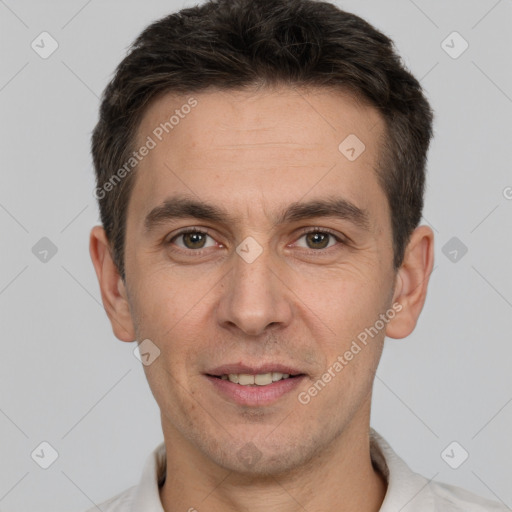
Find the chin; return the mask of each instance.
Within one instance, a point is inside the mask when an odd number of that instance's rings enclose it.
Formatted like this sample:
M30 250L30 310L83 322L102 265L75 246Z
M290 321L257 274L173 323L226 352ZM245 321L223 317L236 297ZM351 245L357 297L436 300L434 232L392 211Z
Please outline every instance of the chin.
M290 443L290 438L279 440L271 444L265 439L265 435L261 435L261 441L255 440L254 442L249 439L241 440L226 446L219 452L209 454L213 462L224 469L242 476L249 476L253 478L274 478L301 468L315 457L316 451L314 447L309 444L311 439L305 439L303 443Z

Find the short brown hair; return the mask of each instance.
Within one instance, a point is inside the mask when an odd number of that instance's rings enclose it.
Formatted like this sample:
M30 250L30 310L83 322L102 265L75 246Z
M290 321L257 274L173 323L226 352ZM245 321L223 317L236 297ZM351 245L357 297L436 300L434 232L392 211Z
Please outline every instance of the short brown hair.
M226 90L265 85L310 86L348 91L379 110L385 120L386 134L378 177L389 202L393 235L394 267L400 267L409 236L421 220L427 153L432 133L433 113L418 81L404 66L390 39L358 16L341 10L330 3L312 0L210 0L199 6L184 9L154 22L138 36L103 93L99 119L92 136L92 153L96 176L101 219L111 246L112 256L121 276L125 278L124 251L127 208L133 183L133 172L113 186L105 187L130 157L141 118L151 101L166 92L192 93L211 88Z

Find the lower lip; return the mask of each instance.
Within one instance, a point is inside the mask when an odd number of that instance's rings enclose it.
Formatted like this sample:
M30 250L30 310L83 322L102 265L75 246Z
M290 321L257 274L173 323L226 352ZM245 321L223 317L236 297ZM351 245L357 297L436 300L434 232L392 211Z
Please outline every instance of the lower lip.
M273 403L286 394L296 389L303 380L305 376L299 376L282 380L263 386L253 385L255 386L244 386L230 382L230 381L206 375L206 378L210 381L217 391L231 400L241 405L252 406L259 406L268 405Z

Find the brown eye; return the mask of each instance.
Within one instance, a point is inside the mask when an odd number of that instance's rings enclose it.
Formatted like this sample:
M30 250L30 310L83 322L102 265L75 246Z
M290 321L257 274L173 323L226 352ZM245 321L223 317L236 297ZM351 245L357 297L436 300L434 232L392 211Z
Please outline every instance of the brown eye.
M207 233L197 230L188 230L180 233L175 236L170 240L169 239L169 244L174 244L175 242L177 246L183 249L195 250L199 249L203 249L215 245L215 241L211 241L210 245L206 245L208 237L211 238ZM181 244L177 242L181 240Z
M304 232L300 239L305 239L305 245L298 245L301 247L308 249L313 249L320 250L329 248L336 244L336 242L340 243L343 241L333 234L328 231L317 229Z
M327 233L317 232L312 232L314 233L309 233L305 235L307 241L310 248L319 249L323 249L327 247L329 240L332 235Z
M206 234L195 232L190 233L182 234L184 245L188 248L192 249L203 248L206 238Z

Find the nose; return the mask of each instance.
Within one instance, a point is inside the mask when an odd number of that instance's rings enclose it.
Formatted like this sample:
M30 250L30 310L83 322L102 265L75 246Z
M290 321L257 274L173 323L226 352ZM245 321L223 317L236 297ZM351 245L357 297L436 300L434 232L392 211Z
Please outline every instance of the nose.
M278 264L268 248L264 248L257 258L252 260L241 256L237 253L233 254L233 265L231 271L226 274L223 280L223 291L217 311L218 321L224 328L237 329L250 336L257 336L263 334L268 330L285 327L290 323L292 316L291 291L283 273L284 266Z

